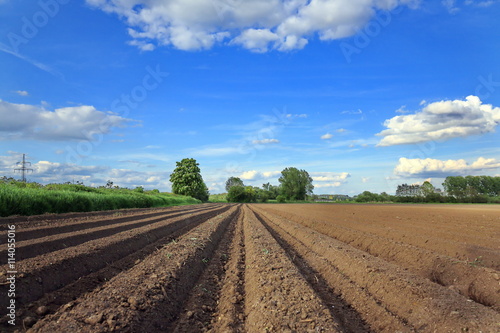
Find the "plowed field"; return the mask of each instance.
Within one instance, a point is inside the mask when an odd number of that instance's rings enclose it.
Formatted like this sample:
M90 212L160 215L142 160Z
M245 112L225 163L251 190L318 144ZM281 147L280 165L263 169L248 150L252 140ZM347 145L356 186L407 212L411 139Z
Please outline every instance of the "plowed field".
M0 273L2 277L0 288L2 315L0 331L59 332L413 332L500 332L500 206L395 205L205 204L193 206L1 219ZM5 313L10 297L6 297L12 287L8 264L7 225L15 225L15 301L16 309L15 326Z

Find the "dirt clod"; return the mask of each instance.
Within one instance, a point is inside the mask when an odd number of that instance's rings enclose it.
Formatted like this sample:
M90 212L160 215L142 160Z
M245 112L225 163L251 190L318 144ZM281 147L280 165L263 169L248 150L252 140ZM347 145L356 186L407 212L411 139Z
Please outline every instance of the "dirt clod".
M39 315L43 316L44 315L48 313L49 312L49 308L46 306L39 306L36 310L35 312Z
M103 314L101 313L97 314L92 315L85 319L86 324L95 325L102 322L103 318Z

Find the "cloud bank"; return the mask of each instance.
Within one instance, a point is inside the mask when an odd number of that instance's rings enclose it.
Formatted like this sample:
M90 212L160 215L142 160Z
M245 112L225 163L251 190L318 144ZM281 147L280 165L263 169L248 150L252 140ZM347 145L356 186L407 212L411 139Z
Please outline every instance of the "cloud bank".
M414 159L400 158L398 163L394 170L395 175L411 177L443 177L457 175L463 175L490 169L500 169L500 161L493 158L488 159L480 156L476 161L469 163L463 159L455 160L446 160L446 161L428 158L426 159Z
M419 0L248 0L126 0L86 0L87 4L109 13L116 14L124 20L128 27L128 32L132 39L129 43L145 51L150 51L159 46L169 46L183 50L194 50L209 49L218 44L238 45L255 52L266 52L270 50L287 51L301 49L315 36L324 41L352 36L359 30L379 11L389 11L401 5L416 6Z
M73 140L94 140L95 135L109 133L113 128L122 127L133 120L124 118L113 113L96 110L93 106L82 106L61 108L50 111L42 107L34 105L19 104L15 104L0 100L0 139L8 139L12 140L23 139L48 140L60 141Z
M237 176L243 180L260 180L272 178L276 177L281 176L281 171L266 171L262 172L254 170L250 170L252 171L247 171L240 174L241 175Z
M127 169L116 169L105 166L88 165L86 166L67 163L62 163L47 161L33 161L30 167L34 171L27 174L27 179L45 184L52 183L61 183L69 181L82 181L85 185L96 186L104 186L108 180L113 181L115 185L122 187L134 188L138 186L143 186L147 189L151 189L156 188L162 190L170 190L169 178L170 172L162 171L138 171ZM0 174L10 177L19 178L21 174L14 172L14 168L19 167L15 164L22 159L22 153L9 151L6 156L0 156ZM29 156L27 160L32 160Z
M313 184L315 188L319 189L320 188L330 188L342 186L343 184L347 183L347 179L351 177L350 173L345 172L341 173L325 172L313 172L309 174L313 180Z
M492 132L500 122L500 107L494 107L490 104L483 104L479 98L475 96L469 96L464 100L449 100L432 103L427 105L420 111L414 114L402 115L394 117L385 121L384 126L388 128L376 135L384 137L378 144L378 146L387 146L418 143L437 140L446 140L458 137L464 137Z

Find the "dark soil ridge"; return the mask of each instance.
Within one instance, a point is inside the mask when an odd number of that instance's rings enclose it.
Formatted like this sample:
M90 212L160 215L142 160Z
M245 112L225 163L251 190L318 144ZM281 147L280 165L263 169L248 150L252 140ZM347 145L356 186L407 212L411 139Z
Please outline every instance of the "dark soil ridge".
M244 333L245 315L245 272L246 264L245 237L243 225L243 221L245 217L245 213L242 209L240 215L236 222L234 234L229 251L229 259L226 264L224 277L222 279L222 286L218 303L217 310L212 320L212 325L208 331L214 333L223 332Z
M77 280L53 292L44 294L43 297L18 309L17 314L18 318L23 319L30 317L37 321L41 319L45 316L56 312L60 307L64 305L69 308L74 305L74 301L86 293L94 290L108 281L118 274L131 268L143 260L148 256L168 243L173 242L179 237L193 229L198 224L191 224L174 232L166 237L162 238L151 244L119 260L118 260L96 272L81 277ZM43 306L48 310L43 314L38 314L36 310ZM4 330L9 332L17 329L9 326Z
M83 230L72 228L72 232L62 233L58 232L60 227L56 227L48 229L43 229L43 233L50 234L50 236L40 237L36 237L32 240L18 241L18 235L16 232L16 256L25 260L39 255L74 246L96 239L106 237L128 230L138 228L145 225L152 224L167 219L204 211L209 209L207 206L196 210L178 211L165 213L141 219L137 215L133 218L121 219L121 221L112 220L110 224L105 224L100 222L93 228L84 228ZM7 257L7 249L0 251L0 257Z
M493 210L487 210L483 213L488 213L484 221L479 219L478 213L473 214L467 209L462 210L465 216L474 220L465 220L462 216L460 221L449 220L461 216L447 206L419 206L403 207L394 205L388 210L386 205L375 205L367 207L363 205L335 205L330 207L323 205L311 205L311 209L298 211L296 206L289 210L285 207L271 204L265 208L293 214L314 222L314 226L334 224L369 233L438 253L466 262L471 262L480 257L481 266L488 267L500 271L500 228L499 230L500 217L494 216ZM431 214L427 212L426 207L433 209ZM442 219L448 220L444 223L440 223ZM412 211L417 216L412 216ZM446 213L454 213L447 216ZM327 215L332 213L337 215ZM461 233L456 231L461 229Z
M465 296L483 305L491 307L500 313L500 287L498 271L488 268L460 261L454 258L412 245L403 243L377 235L329 223L328 225L316 221L312 223L301 217L290 213L269 209L267 211L306 226L358 249L397 264L408 269L412 272L439 284L453 289Z
M158 211L155 208L153 213L151 209L122 216L120 211L116 211L111 216L107 215L82 216L70 218L66 218L63 213L59 218L54 218L50 220L44 221L42 225L38 222L35 226L30 220L24 224L20 222L8 224L15 224L16 228L16 242L18 242L51 236L58 234L75 232L105 226L109 226L134 221L138 218L143 219L156 217L177 212L186 212L190 211L194 212L209 208L212 205L198 205L194 206L179 206L166 208ZM0 238L7 233L6 229L1 229ZM150 213L144 214L147 210Z
M414 332L414 329L408 326L404 318L399 317L388 309L365 288L358 285L343 271L333 265L323 255L319 255L313 251L303 242L292 236L267 216L265 216L260 212L260 216L265 220L267 225L282 239L294 249L307 263L314 270L324 279L330 289L337 295L343 299L344 303L353 309L370 328L366 331L385 332L389 333L398 332ZM342 314L338 316L342 321L344 317ZM259 211L253 207L251 208L255 211ZM356 325L354 322L350 325Z
M136 229L125 231L103 239L98 239L73 247L57 251L38 257L28 259L17 263L18 277L16 284L17 303L24 305L41 297L46 293L59 289L85 275L96 271L136 251L189 225L197 225L228 210L229 206L224 207L212 209L207 212L200 213L186 217L180 217L159 222ZM0 293L7 294L8 285L0 285ZM6 267L2 266L2 272L6 272Z
M176 333L207 332L213 327L213 320L217 315L219 301L222 295L222 288L225 282L224 277L225 276L230 253L230 248L235 237L236 226L241 223L242 218L241 209L239 209L226 228L217 247L210 258L203 258L202 261L206 266L191 290L177 320L171 324L167 331Z
M245 331L250 332L343 332L337 317L332 317L328 307L307 282L284 250L255 216L249 208L245 206L245 217L244 221L246 258L245 287L245 312L246 316Z
M374 298L385 305L392 312L419 331L459 332L464 330L490 332L497 332L500 315L491 309L473 302L468 302L466 298L448 289L408 272L402 271L400 267L377 258L328 236L319 233L309 228L281 218L274 215L273 222L280 226L289 233L306 244L311 250L324 257L357 284L370 292ZM263 215L269 217L265 212Z
M73 212L56 214L58 213L48 213L39 215L21 216L18 215L6 217L0 217L0 225L14 223L23 225L24 224L35 226L38 224L43 224L58 220L77 219L81 218L104 217L112 215L121 214L125 215L132 214L139 214L153 210L161 210L179 207L192 207L207 204L195 204L193 205L185 205L161 207L139 208L130 208L98 211L86 212Z
M77 300L71 307L60 309L55 315L49 316L36 324L30 332L105 332L113 330L123 332L165 332L176 320L186 299L207 266L202 258L211 258L222 237L227 231L228 226L237 216L238 207L228 207L224 212L205 221L180 237L174 242L166 244L162 247L129 270L117 275L110 281L98 289Z
M373 333L368 324L366 324L359 313L329 286L327 282L323 276L313 268L310 265L300 254L277 233L261 215L254 211L255 216L259 220L278 243L284 249L288 256L297 267L302 275L326 305L332 317L338 318L340 325L340 329L344 332L353 332L351 333L362 332Z

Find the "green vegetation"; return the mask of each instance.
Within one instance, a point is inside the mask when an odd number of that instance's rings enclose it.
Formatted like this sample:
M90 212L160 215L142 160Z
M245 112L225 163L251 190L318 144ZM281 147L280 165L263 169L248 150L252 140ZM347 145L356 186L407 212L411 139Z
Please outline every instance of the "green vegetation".
M285 203L286 201L286 197L283 195L278 195L276 199L278 203Z
M445 179L443 186L446 192L458 202L487 202L496 197L498 199L500 195L500 177L482 176L468 176L464 177L460 176L452 177L450 176Z
M421 187L417 186L416 193L412 195L405 195L391 196L386 193L378 194L367 191L363 192L355 198L356 202L389 202L412 203L500 203L500 177L482 176L448 176L442 185L443 185L445 192L437 191L431 183L426 180Z
M113 187L108 182L108 186L96 188L85 186L81 184L49 184L44 186L37 183L26 183L3 177L0 181L0 216L21 215L34 215L46 213L84 212L130 208L143 208L195 204L201 202L191 197L183 196L167 193L161 193L157 190L146 191L141 187L134 189L128 189Z
M279 179L281 190L281 194L284 195L287 200L305 200L307 195L311 195L314 188L312 184L312 179L309 175L306 170L299 170L296 168L292 167L290 168L285 168L281 173L282 175Z
M259 202L263 203L269 201L269 194L264 190L257 187L236 185L229 188L229 192L227 193L226 200L229 202L237 202L244 203Z
M226 182L225 188L229 193L230 188L234 186L244 186L244 184L242 180L240 178L236 177L230 177Z
M186 158L176 163L176 167L170 176L170 180L172 183L172 189L173 193L183 195L190 196L205 202L209 200L209 192L207 187L203 180L199 166L195 159L191 158Z
M210 194L209 198L209 202L216 203L220 203L225 202L223 203L227 202L227 193L224 193L220 194Z
M282 176L279 178L280 186L274 186L269 183L263 184L262 188L249 186L245 186L242 180L237 177L230 177L226 182L226 189L228 192L225 199L229 202L238 202L242 203L259 202L263 203L271 200L279 202L284 202L288 200L293 201L301 201L306 200L307 196L312 194L313 187L312 179L305 170L299 170L295 168L287 168L282 171Z

